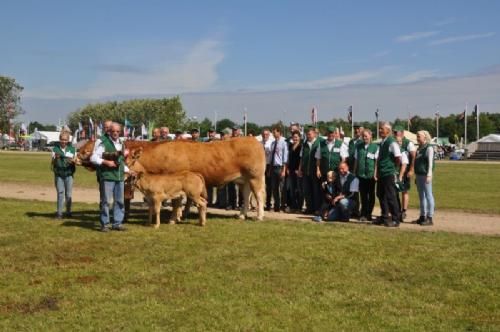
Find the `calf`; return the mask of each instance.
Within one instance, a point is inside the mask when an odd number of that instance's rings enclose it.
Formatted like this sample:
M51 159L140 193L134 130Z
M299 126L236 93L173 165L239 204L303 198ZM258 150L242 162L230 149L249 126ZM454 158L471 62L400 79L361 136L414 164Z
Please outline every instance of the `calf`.
M160 224L160 213L162 202L165 200L177 198L183 194L189 198L197 205L199 213L199 225L204 226L206 221L207 199L207 194L204 180L201 174L187 171L182 171L178 173L166 174L152 174L138 171L135 185L149 201L149 223L151 224L152 220L153 208L156 214L156 221L155 228L159 228ZM174 208L172 214L176 215L178 211ZM175 223L175 220L171 218L170 223Z

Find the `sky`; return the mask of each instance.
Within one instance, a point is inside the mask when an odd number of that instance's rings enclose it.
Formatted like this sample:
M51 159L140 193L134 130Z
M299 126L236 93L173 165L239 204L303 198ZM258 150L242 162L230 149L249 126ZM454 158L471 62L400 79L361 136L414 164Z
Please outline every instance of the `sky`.
M246 109L249 121L264 124L279 120L309 122L311 107L317 107L319 120L346 117L348 106L353 105L354 121L374 120L374 111L379 107L382 120L391 120L415 115L431 117L437 110L443 115L461 112L466 105L478 104L483 112L500 112L500 1L258 1L95 1L19 1L3 2L0 24L0 75L12 76L23 86L22 105L26 112L20 120L54 123L89 103L136 98L181 96L187 115L210 119L227 117L241 124Z

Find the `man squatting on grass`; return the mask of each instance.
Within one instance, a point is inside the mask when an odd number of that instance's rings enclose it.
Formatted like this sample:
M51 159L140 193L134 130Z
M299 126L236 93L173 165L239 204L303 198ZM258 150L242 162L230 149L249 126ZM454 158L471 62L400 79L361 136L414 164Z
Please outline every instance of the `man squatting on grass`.
M130 172L124 163L124 154L123 156L124 145L120 137L121 126L117 123L113 123L110 130L110 134L102 137L90 160L98 167L99 171L101 198L100 215L101 231L107 232L110 221L109 210L111 203L111 198L113 198L113 218L112 229L119 231L126 230L122 225L124 217L124 173Z

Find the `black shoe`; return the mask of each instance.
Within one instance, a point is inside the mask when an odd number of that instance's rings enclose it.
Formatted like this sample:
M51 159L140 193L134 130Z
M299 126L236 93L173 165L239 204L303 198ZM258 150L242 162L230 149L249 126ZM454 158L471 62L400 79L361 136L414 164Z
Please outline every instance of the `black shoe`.
M407 218L406 210L403 210L401 213L401 221L402 221Z
M63 218L64 217L60 214L56 214L54 218L59 220Z
M72 213L70 212L66 212L64 215L64 217L69 218L73 217L72 216Z
M385 224L384 218L382 217L376 217L376 219L371 222L374 225L381 225Z
M225 209L228 211L233 209L234 208L230 205L228 205L228 207L227 205Z
M372 216L370 214L367 218L368 223L369 222L372 222L373 220Z
M119 225L121 226L113 227L112 226L112 230L115 231L126 231L127 229L123 226Z
M432 217L427 217L424 221L419 224L422 226L431 226L433 225L433 221Z
M365 217L363 216L359 218L360 223L361 222L365 222L369 220Z
M384 226L387 227L399 227L399 222L393 221L388 222L384 223Z
M100 232L109 232L109 228L105 226L103 226L100 228Z
M410 223L415 224L420 224L424 222L425 222L425 218L424 216L420 216L419 219L415 220Z

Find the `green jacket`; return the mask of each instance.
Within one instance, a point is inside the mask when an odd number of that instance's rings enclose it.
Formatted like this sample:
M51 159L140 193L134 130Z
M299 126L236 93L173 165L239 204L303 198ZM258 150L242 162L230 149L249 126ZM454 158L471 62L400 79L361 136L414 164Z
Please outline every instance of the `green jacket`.
M55 158L52 165L52 169L55 175L55 176L64 178L69 176L73 176L75 169L75 164L68 161L68 159L73 159L66 156L66 153L70 153L75 157L75 148L69 143L66 148L64 153L59 144L57 143L54 147L53 151L55 154Z
M365 143L361 143L356 145L357 156L357 160L358 166L356 172L356 176L360 178L369 179L373 178L375 170L376 160L375 156L378 149L378 144L374 143L370 143L365 149Z
M429 162L426 153L429 146L430 145L425 145L423 146L417 150L415 162L415 174L420 175L426 175L428 174L429 166ZM433 159L432 164L433 171L435 167L435 163Z
M323 139L318 137L313 144L309 148L309 144L305 140L302 144L302 155L301 160L302 172L307 176L315 176L316 162L315 155L320 143Z
M99 176L101 180L108 181L124 181L124 158L121 152L117 151L111 139L106 136L101 137L105 150L102 158L108 160L113 160L120 166L113 168L111 168L102 164L99 168Z
M349 163L349 167L351 171L354 169L355 159L355 152L358 145L363 142L363 140L359 138L354 138L349 141L348 148L349 157L348 161Z
M380 144L379 154L377 166L378 173L378 177L380 178L396 174L397 172L395 161L389 149L391 144L395 142L394 136L388 136L384 142Z
M328 171L333 171L338 172L338 167L341 161L340 149L343 143L343 140L335 140L333 148L330 150L328 150L327 141L323 139L319 146L321 158L320 161L320 170L322 175L325 176Z

